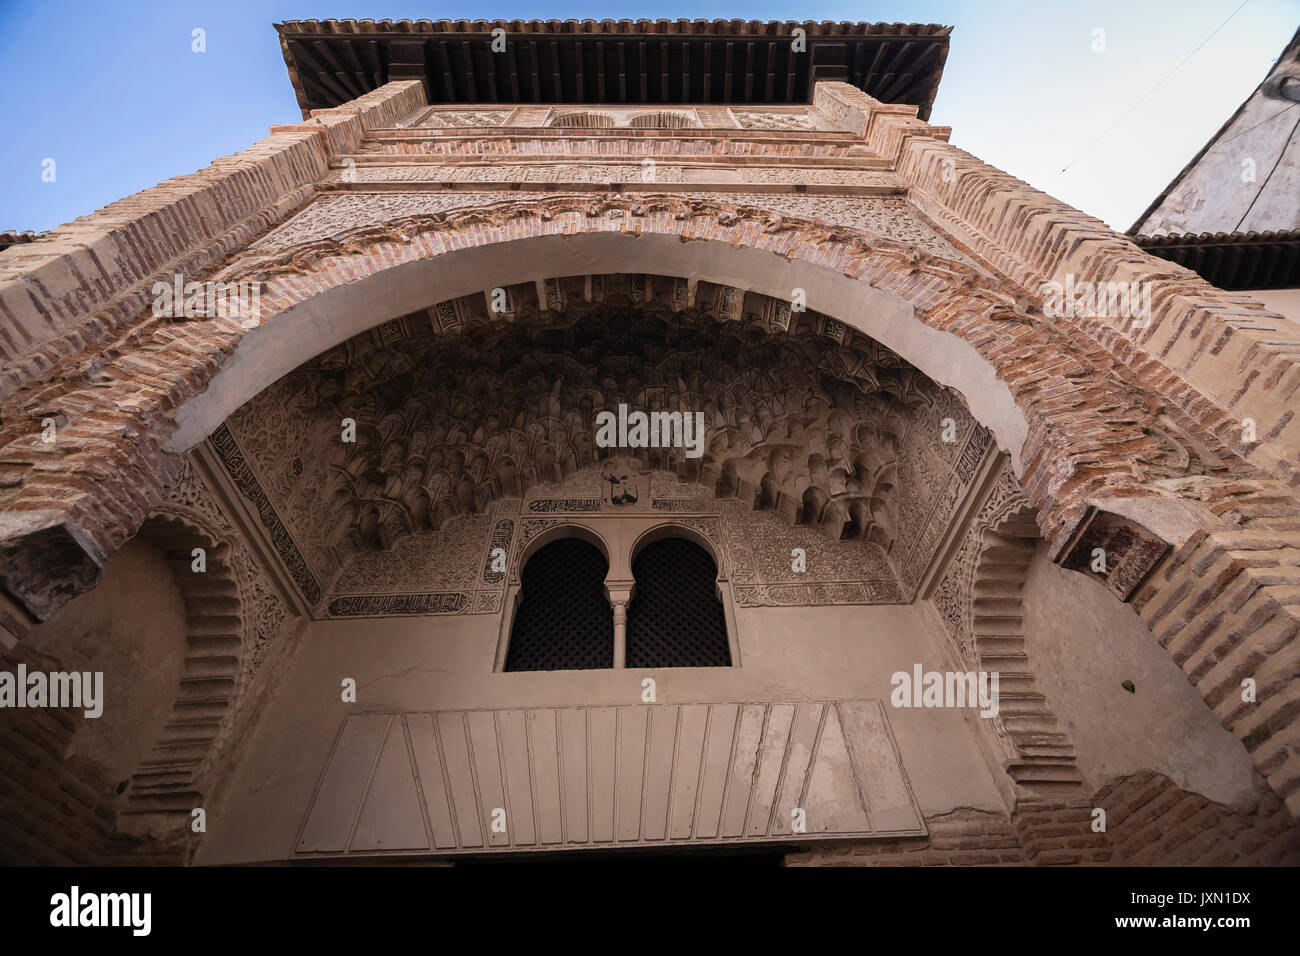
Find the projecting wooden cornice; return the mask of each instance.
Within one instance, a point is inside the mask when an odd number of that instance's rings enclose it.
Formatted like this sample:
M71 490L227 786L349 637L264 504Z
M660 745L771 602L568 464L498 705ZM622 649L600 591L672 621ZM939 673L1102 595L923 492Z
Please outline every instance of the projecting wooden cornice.
M814 83L823 80L846 81L881 101L918 106L920 119L928 119L947 55L951 27L929 24L657 20L549 21L309 20L275 24L303 115L314 109L336 107L395 79L422 79L430 104L786 104L810 102ZM505 30L505 51L493 52L493 30ZM796 52L796 38L805 49Z

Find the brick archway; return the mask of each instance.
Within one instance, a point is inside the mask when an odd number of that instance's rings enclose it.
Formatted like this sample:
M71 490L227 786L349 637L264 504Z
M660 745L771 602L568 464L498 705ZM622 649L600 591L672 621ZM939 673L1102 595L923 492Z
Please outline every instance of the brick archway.
M561 196L373 223L269 252L255 244L213 276L213 280L263 282L261 321L254 329L221 318L186 324L144 316L111 356L132 375L88 384L74 366L57 396L32 383L16 397L31 400L33 392L75 411L59 436L74 449L61 468L26 470L14 505L29 511L62 498L62 508L105 554L136 529L178 453L203 439L228 413L308 357L398 314L480 286L485 273L497 283L590 270L691 274L743 290L784 298L801 288L810 308L831 315L886 345L941 384L953 386L1018 464L1017 471L1034 498L1047 536L1054 539L1093 495L1151 497L1132 461L1161 459L1166 451L1151 433L1160 404L1123 378L1100 350L1071 341L972 267L857 230L728 203L671 198L601 199ZM41 420L27 419L1 431L11 461L38 462ZM92 486L96 473L135 492L115 497Z
M1160 460L1166 451L1153 433L1162 404L1122 377L1116 364L1099 349L1075 342L971 266L865 232L737 204L664 197L606 198L562 196L360 224L321 238L300 238L281 249L270 238L234 259L215 280L264 282L263 319L256 330L216 329L229 359L175 410L176 430L165 447L178 452L198 442L243 401L323 349L397 315L452 297L524 281L589 272L634 272L689 276L783 299L802 289L809 308L832 316L890 348L936 381L961 391L975 417L993 431L1027 486L1034 486L1048 536L1054 538L1090 495L1151 496L1133 460ZM1214 445L1192 422L1177 423Z
M173 844L179 832L182 844L190 839L191 810L203 806L202 777L230 722L237 699L243 652L244 604L229 545L193 515L165 506L143 523L138 536L158 548L168 562L185 608L187 629L180 686L169 717L148 754L132 774L118 825L120 832L149 833L154 838ZM201 573L193 571L193 549L203 548L205 568ZM131 821L124 829L123 817Z
M1039 539L1031 508L1014 508L982 531L970 588L971 640L978 669L1001 674L1001 722L1017 754L1006 767L1020 797L1031 800L1057 800L1081 796L1080 778L1073 746L1064 727L1037 686L1025 646L1023 596L1029 567Z
M461 281L493 286L589 271L683 274L783 298L802 288L809 305L875 338L939 382L961 390L973 412L1012 455L1045 537L1062 563L1098 543L1137 543L1138 561L1119 574L1113 590L1127 599L1142 585L1141 606L1163 617L1189 599L1200 623L1189 635L1193 650L1174 654L1195 682L1207 676L1206 696L1233 675L1197 668L1240 646L1251 648L1239 660L1256 667L1294 637L1298 610L1268 568L1235 560L1225 515L1293 521L1300 508L1277 496L1274 482L1241 459L1179 409L1166 406L1098 345L1057 328L976 269L865 232L744 205L686 198L554 196L543 199L353 224L276 248L261 241L236 257L211 278L265 283L262 321L251 331L223 319L179 325L145 316L111 353L121 374L74 364L53 389L30 383L13 398L28 416L3 430L10 490L4 504L31 519L0 543L0 556L20 558L5 587L22 601L35 573L71 594L85 587L102 558L133 533L157 501L180 452L203 438L234 408L301 361L356 332L452 292ZM1284 681L1265 716L1231 707L1220 716L1256 753L1260 768L1296 811L1300 806L1293 723L1300 720L1300 682ZM1216 447L1228 474L1170 488L1160 465L1169 451L1167 422L1190 444ZM1207 548L1210 565L1225 555L1229 566L1207 581L1170 579L1182 552ZM41 409L53 400L64 409L63 448L56 461L40 445ZM1237 574L1253 579L1254 617L1237 620ZM1142 581L1171 546L1181 549L1161 583ZM1270 643L1257 649L1246 639L1268 628Z

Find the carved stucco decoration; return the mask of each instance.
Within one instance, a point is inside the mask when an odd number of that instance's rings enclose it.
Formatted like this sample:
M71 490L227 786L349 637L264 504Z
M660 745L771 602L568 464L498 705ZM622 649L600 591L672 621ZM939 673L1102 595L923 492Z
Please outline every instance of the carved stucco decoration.
M1144 467L1160 467L1168 444L1156 434L1159 417L1166 413L1184 429L1199 432L1180 409L1164 409L1146 390L1115 373L1108 356L1072 340L1069 330L1057 329L1024 311L1003 287L959 261L937 256L906 242L877 237L853 226L841 226L726 200L676 196L548 196L521 201L517 194L436 196L356 195L310 204L300 218L231 259L227 266L210 276L214 281L251 280L269 283L262 302L284 309L301 297L301 289L320 280L326 288L338 282L340 274L369 274L377 243L397 250L397 259L407 259L415 239L477 243L485 229L503 227L526 234L590 231L595 228L635 235L644 230L670 231L683 237L726 237L736 242L757 227L767 243L779 242L793 258L796 249L823 248L843 262L866 261L895 280L923 273L932 292L916 297L915 305L922 319L956 305L974 321L996 321L995 316L1010 315L1019 325L1033 325L1033 340L1072 361L1102 363L1093 389L1107 396L1106 404L1088 413L1116 441L1123 440L1131 474L1113 468L1103 477L1077 479L1080 471L1046 476L1056 482L1105 484L1107 493L1122 496L1141 486ZM141 348L165 347L176 334L167 322L142 321L132 333ZM1038 427L1036 440L1047 446L1036 458L1050 463L1070 454L1060 444L1068 439ZM206 348L233 347L238 339L207 322L201 332ZM124 533L132 521L106 505L109 538ZM86 387L77 386L65 396L69 403L95 404ZM412 216L404 214L421 202L459 207ZM1083 433L1069 437L1091 453L1104 454L1105 450ZM1044 493L1039 506L1051 510L1074 496ZM1044 517L1051 534L1075 516L1053 513ZM363 226L350 217L353 199L364 202ZM5 436L25 436L25 422L16 427L6 423ZM93 383L95 359L77 372ZM10 500L18 494L11 478L3 496ZM307 591L313 587L306 577L294 579ZM280 285L279 277L297 280ZM480 205L458 208L467 201Z
M457 158L494 156L503 160L545 158L568 162L598 161L604 159L660 157L670 161L722 156L751 158L769 162L774 159L819 158L847 159L862 155L851 141L811 142L805 137L791 137L775 145L768 137L712 139L666 129L648 137L598 136L571 131L562 137L530 135L529 131L512 128L499 133L451 134L433 138L422 135L389 135L364 143L351 155L355 157Z
M903 197L861 197L801 196L755 193L721 194L702 193L698 195L773 211L782 215L850 228L894 242L905 244L937 258L969 265L970 260L926 222L923 216Z
M480 576L486 542L494 525L489 515L467 515L448 522L439 530L405 536L387 551L368 551L357 554L348 564L336 583L335 591L347 593L365 593L415 591L428 587L430 581L436 581L440 589L475 589Z
M903 591L883 546L863 539L835 540L797 526L793 527L769 511L752 511L744 501L722 501L724 550L727 555L736 601L741 606L768 606L897 603L903 601ZM792 556L795 548L803 549L806 571L795 571Z
M295 537L280 517L280 513L267 495L254 467L246 457L228 422L219 427L210 438L210 443L238 491L244 496L254 513L258 516L286 570L307 602L312 605L318 604L323 594L319 580L304 557ZM289 470L296 470L300 459L295 456L289 463ZM252 446L260 451L266 447L253 441Z
M499 202L512 198L512 194L503 192L487 193L454 193L406 195L377 193L328 195L321 196L296 215L248 247L248 254L266 254L325 239L348 232L367 222L378 222L388 218L414 215L433 215L459 209L467 209Z
M521 494L536 481L555 480L597 460L595 414L623 403L636 410L697 410L705 416L706 453L694 461L681 450L647 449L647 459L689 475L703 475L741 497L765 496L790 519L822 524L837 535L844 527L886 543L890 538L889 467L909 405L922 403L920 376L908 369L879 375L862 355L831 356L793 338L779 345L747 346L713 322L712 334L723 341L709 350L681 351L674 341L710 323L689 315L652 331L614 327L595 319L568 326L575 343L556 350L518 329L513 335L485 329L479 341L443 343L427 332L383 349L367 337L330 354L297 382L304 400L294 404L281 395L283 414L306 414L328 406L330 423L348 416L358 423L358 441L349 446L337 442L329 457L335 480L323 499L333 526L325 534L340 561L358 550L387 546L406 533L439 527L448 516L483 512L488 502L505 494ZM859 391L823 390L815 375L836 375L855 381ZM736 350L734 359L713 350L722 347Z
M1147 427L1146 433L1160 442L1157 452L1136 457L1136 464L1141 474L1148 479L1179 478L1202 475L1220 475L1229 473L1231 469L1227 462L1205 442L1200 440L1181 427L1166 414L1161 414L1152 425Z
M510 194L399 196L356 194L334 197L327 212L316 212L317 201L300 216L325 216L328 238L305 239L305 233L322 234L306 219L289 223L263 241L271 246L273 236L300 241L289 248L258 248L234 259L221 278L273 282L278 277L307 273L378 241L406 243L427 232L507 228L516 218L541 218L567 229L588 230L594 217L614 231L637 233L646 217L667 215L709 231L711 222L729 231L756 222L765 234L796 230L804 242L841 244L849 255L864 255L909 274L924 273L948 290L920 309L925 314L955 296L962 300L962 312L1029 326L1053 348L1103 374L1106 402L1094 410L1098 418L1117 434L1129 429L1129 477L1114 473L1110 488L1118 494L1149 479L1151 474L1177 475L1193 457L1181 435L1198 435L1190 444L1216 449L1233 473L1254 474L1181 412L1152 399L1149 392L1119 376L1115 362L1074 342L1068 331L1032 313L988 275L983 275L958 253L907 200L696 193L690 196L552 195L525 200ZM448 204L480 202L474 207L447 209ZM1172 430L1161 425L1164 418L1178 422ZM428 203L430 211L409 214Z
M463 182L578 183L621 183L649 181L667 183L685 183L685 167L658 163L653 168L653 179L647 179L651 174L640 163L580 165L568 164L545 165L539 164L497 164L481 165L369 165L357 166L347 171L350 179L343 179L343 171L332 172L327 181L367 183L382 182L412 182L459 183Z
M832 128L842 128L850 113L850 108L849 104L824 89L820 90L814 89L814 108L826 116Z
M599 505L600 498L549 497L530 493L529 500L511 499L488 514L453 517L442 530L409 536L389 550L357 555L342 573L327 610L332 617L428 614L494 613L502 609L505 584L518 584L523 551L541 532L589 517L599 508L579 507L589 500ZM655 513L671 524L692 528L713 543L721 554L720 566L740 606L770 606L898 603L904 596L883 547L863 539L836 541L812 528L793 526L771 512L754 510L749 503L719 499L700 486L679 482L671 473L653 472L647 477L668 492L695 491L691 497L653 497L637 514ZM588 467L565 480L564 485L597 485L601 469ZM794 548L806 550L806 572L794 572L790 558ZM493 571L492 551L499 547L510 572ZM684 505L681 509L660 507L667 503Z
M1082 784L1071 739L1046 698L1038 689L1031 669L1023 618L1023 595L1030 565L1040 541L1027 499L1008 464L1004 463L931 597L965 669L999 673L1002 694L1015 696L1015 709L1006 709L986 724L993 730L1004 762L1020 797L1034 799L1074 795Z
M954 512L970 491L980 463L993 447L991 434L971 420L955 396L945 391L935 395L935 403L924 411L927 426L913 428L898 460L898 478L903 486L919 490L901 501L897 520L897 538L902 543L894 557L902 579L906 584L915 585L945 537ZM953 441L945 441L945 426L950 421Z
M739 208L739 214L763 219L765 228L774 231L797 228L801 222L819 224L823 230L845 226L897 244L899 251L910 246L932 257L969 266L969 260L939 234L905 198L804 196L758 193L700 193L692 193L692 198L648 195L634 199L574 197L575 207L635 217L663 209L683 217ZM241 259L269 258L270 269L237 272L245 278L271 277L281 253L294 248L293 271L306 267L311 260L330 251L344 234L376 228L382 223L410 238L448 214L473 215L499 226L513 217L510 200L518 201L518 194L506 192L407 193L360 193L324 194L301 212L249 247ZM747 169L746 173L761 181L768 172ZM501 177L500 171L485 170L474 175ZM358 166L355 171L361 176L372 167ZM770 172L778 180L783 174L777 169Z
M1098 580L1122 601L1126 601L1171 548L1165 540L1132 518L1089 507L1059 560L1063 567L1086 574Z
M533 183L556 184L574 183L595 184L701 184L707 186L722 184L774 184L865 187L878 192L903 192L902 183L894 174L865 170L791 166L730 166L710 165L687 166L658 162L651 166L639 162L574 165L576 164L497 163L451 165L367 164L331 171L322 182L327 185L382 183ZM910 227L920 234L923 229L918 223L910 223ZM937 238L931 230L927 239L934 242ZM947 249L948 254L957 255L955 250Z
M470 580L487 553L486 538L503 499L518 499L519 514L599 511L603 489L596 471L595 413L624 403L641 410L697 409L705 415L704 455L692 460L679 449L647 449L636 454L656 476L650 509L669 515L709 508L715 495L743 502L763 531L734 538L740 603L869 603L907 599L916 582L900 587L894 567L922 571L990 439L951 393L939 388L891 352L827 317L701 283L691 308L674 313L678 281L668 277L600 276L600 302L583 302L594 277L563 279L552 295L569 304L564 312L541 312L518 296L529 322L505 327L487 315L485 301L454 303L455 335L437 335L438 307L387 323L319 356L237 411L215 442L241 451L223 456L246 498L272 503L273 540L290 541L331 597L330 614L359 613L361 595L444 591L465 597L425 606L449 613L495 608L497 587ZM807 548L818 577L795 579L789 566L791 547ZM356 421L356 443L341 441L342 419ZM940 440L945 418L953 419L956 441ZM915 491L898 493L902 463ZM375 613L402 613L391 601ZM775 526L800 529L793 539ZM900 521L910 540L897 542Z
M420 118L415 125L422 128L490 127L501 126L510 115L510 111L476 110L431 110Z
M651 476L650 490L652 495L657 499L687 499L711 496L712 490L698 483L685 482L676 476L657 473Z
M165 497L139 530L142 538L157 548L170 563L178 592L185 607L186 628L181 688L168 719L131 777L128 805L134 814L172 814L189 823L189 807L202 803L203 781L229 741L252 697L247 691L276 643L283 639L292 621L289 610L274 590L238 532L231 525L188 460L175 475ZM193 568L194 549L203 549L206 564L201 573Z
M536 215L536 203L503 202L490 209L480 208L404 218L381 226L349 230L342 236L301 244L290 250L252 258L231 268L231 275L247 274L241 270L256 258L260 264L252 274L262 277L308 269L316 259L367 240L366 236L397 233L405 241L437 222L459 229L474 223L503 225L516 215ZM616 196L591 199L560 197L560 205L551 209L547 216L564 216L567 202L580 216L606 215L625 226L639 217L672 211L676 218L713 215L721 223L733 225L741 218L761 216L765 231L810 227L808 221L746 206L737 206L721 201L682 201L660 196L628 201ZM910 474L942 497L935 508L921 509L914 500L910 512L902 516L909 528L918 532L907 540L915 555L902 565L903 579L914 582L943 533L943 520L925 519L925 511L937 516L951 511L963 489L945 481L942 490L936 485L932 470L915 464L914 459L927 457L921 451L900 459L896 467L912 468ZM903 258L916 270L959 277L965 268L961 263L883 239L872 248L872 256ZM693 300L703 312L729 320L738 318L744 292L717 287L707 296ZM464 300L438 304L429 311L433 326L444 331L466 328ZM1111 402L1115 409L1128 410L1154 424L1159 410L1147 407L1133 390L1120 388ZM746 312L746 319L757 316L765 330L777 331L790 326L790 311L777 305ZM531 309L552 311L564 308L565 297L559 294L561 280L546 279L541 301L531 303ZM1142 448L1133 456L1135 475L1145 462L1162 461L1167 456L1161 450L1164 439L1152 439L1151 449ZM818 331L837 341L846 341L851 332L843 324L825 316L817 317ZM971 431L959 450L968 465L978 458L988 437ZM568 297L603 303L606 295L597 288L603 277L586 277L587 287ZM823 228L828 241L866 242L854 233L812 224L813 232ZM403 325L409 318L382 326L381 336L399 337L409 331ZM969 291L979 281L969 271L958 283ZM1005 303L1002 308L1019 321L1033 321ZM632 288L630 301L639 307L649 300ZM990 308L998 309L996 294L987 293ZM523 314L512 303L509 319L514 320ZM415 197L400 197L408 210ZM362 198L369 204L377 197L337 197L341 199ZM454 202L456 197L436 197L439 202ZM690 290L691 281L672 280ZM675 286L670 301L679 304ZM723 478L734 483L734 477L724 473ZM903 556L891 555L896 565ZM1148 426L1147 435L1154 436L1154 429Z
M732 109L732 114L743 128L750 129L783 130L797 130L810 131L818 128L813 116L804 110L799 112L749 111Z
M1028 507L1028 502L1009 465L1004 465L986 499L962 538L962 542L935 590L932 598L966 666L974 670L979 664L975 646L971 604L976 570L986 533L1004 521L1007 516Z
M291 616L290 610L276 593L239 533L235 531L190 463L186 461L167 492L164 505L160 507L159 513L175 513L193 519L197 516L212 532L213 536L231 548L232 562L236 570L240 586L244 626L241 657L240 687L251 680L282 633Z
M967 528L960 546L932 597L965 669L978 672L980 659L973 622L973 602L976 577L986 534L1002 520L1026 502L1009 468L1005 467L978 514ZM1004 761L1013 760L1018 752L1000 716L990 722Z

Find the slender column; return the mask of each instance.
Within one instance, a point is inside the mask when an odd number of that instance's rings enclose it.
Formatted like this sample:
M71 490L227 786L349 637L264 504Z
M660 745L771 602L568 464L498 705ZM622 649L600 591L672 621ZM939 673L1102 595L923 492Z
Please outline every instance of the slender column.
M626 665L626 638L627 604L623 600L613 604L614 620L614 661L613 665L615 669L623 669Z
M607 587L607 592L613 610L614 632L614 644L613 667L618 670L626 667L626 638L627 610L632 594L633 582L618 582L624 586Z

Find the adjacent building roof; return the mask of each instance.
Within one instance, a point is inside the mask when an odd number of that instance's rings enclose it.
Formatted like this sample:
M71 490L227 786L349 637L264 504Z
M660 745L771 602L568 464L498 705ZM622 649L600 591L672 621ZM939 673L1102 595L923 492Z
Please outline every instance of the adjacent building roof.
M275 24L302 111L337 106L394 79L423 79L430 103L649 104L789 104L810 102L814 82L825 79L846 81L883 101L917 106L922 119L928 118L947 55L951 27L941 25L701 20L506 21L312 20ZM505 30L505 51L493 52L493 30ZM796 30L802 30L806 50L795 52Z
M1137 241L1147 252L1190 268L1215 286L1228 290L1290 288L1300 286L1300 230L1238 233L1204 233L1197 235L1170 235L1155 237L1139 237Z
M1263 82L1148 208L1128 232L1146 251L1191 268L1212 284L1228 289L1300 288L1300 33L1298 29Z
M1145 211L1129 231L1131 235L1183 235L1300 230L1300 33L1298 29L1270 72L1252 94Z

